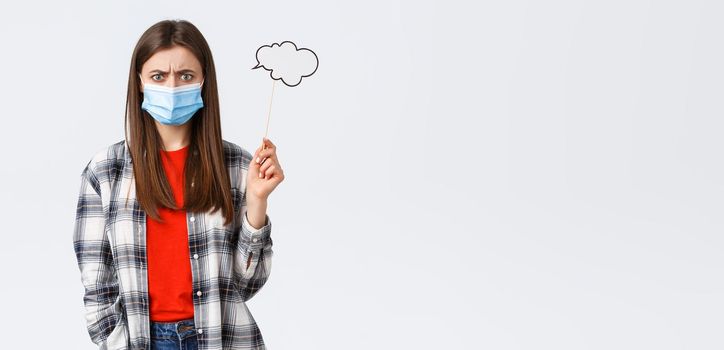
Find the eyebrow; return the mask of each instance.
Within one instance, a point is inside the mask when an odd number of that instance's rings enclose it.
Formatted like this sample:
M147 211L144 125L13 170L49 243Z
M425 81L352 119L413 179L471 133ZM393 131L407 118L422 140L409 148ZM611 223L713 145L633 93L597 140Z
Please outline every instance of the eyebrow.
M182 69L178 71L179 74L188 73L196 73L194 70L190 69ZM163 71L159 69L156 69L152 70L148 73L157 73L168 74L168 71Z

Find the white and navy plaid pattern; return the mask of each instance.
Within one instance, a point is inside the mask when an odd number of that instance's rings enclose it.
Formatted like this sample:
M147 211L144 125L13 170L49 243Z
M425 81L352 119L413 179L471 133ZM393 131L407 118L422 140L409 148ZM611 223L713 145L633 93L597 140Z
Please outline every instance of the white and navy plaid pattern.
M83 300L85 307L87 327L91 340L102 349L150 349L150 328L146 250L146 214L136 201L130 152L124 140L111 145L93 156L82 173L73 238L76 257L85 289ZM223 140L225 160L230 176L235 214L232 224L224 226L220 209L215 214L187 212L189 252L193 283L194 319L200 350L242 349L265 349L261 332L245 303L257 293L267 281L271 269L272 253L271 222L267 214L265 226L257 230L250 225L246 216L246 177L252 154L234 143ZM253 257L247 269L247 263L250 253Z

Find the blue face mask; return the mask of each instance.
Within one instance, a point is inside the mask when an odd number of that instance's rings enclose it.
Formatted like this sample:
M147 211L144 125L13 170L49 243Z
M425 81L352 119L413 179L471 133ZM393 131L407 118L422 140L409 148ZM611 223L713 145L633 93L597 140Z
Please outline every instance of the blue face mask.
M179 86L174 88L150 84L143 84L143 89L144 99L142 103L141 108L145 110L155 119L159 122L166 125L182 125L194 116L197 110L204 106L201 96L201 90L202 83L197 83Z

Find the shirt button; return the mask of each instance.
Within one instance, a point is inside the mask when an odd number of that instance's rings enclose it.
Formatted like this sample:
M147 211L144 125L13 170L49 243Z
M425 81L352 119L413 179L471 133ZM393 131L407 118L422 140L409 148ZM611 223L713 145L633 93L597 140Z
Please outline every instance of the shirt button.
M252 241L254 242L258 242L258 238L253 238Z
M198 254L194 254L193 257L194 259L198 259Z
M202 329L198 329L198 333L201 334L203 333L203 330Z
M202 292L201 291L197 291L196 295L197 294L199 296L203 295L202 294Z
M195 219L192 215L192 217L190 217L190 221L193 222L195 221Z

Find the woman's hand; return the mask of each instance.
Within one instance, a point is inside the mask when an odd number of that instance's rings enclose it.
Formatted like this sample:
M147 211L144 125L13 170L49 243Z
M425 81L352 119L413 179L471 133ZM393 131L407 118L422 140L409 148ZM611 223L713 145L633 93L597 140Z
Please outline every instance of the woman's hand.
M265 202L271 193L284 178L284 174L277 157L275 145L268 139L264 137L262 145L255 152L248 169L246 184L246 194L248 202Z

